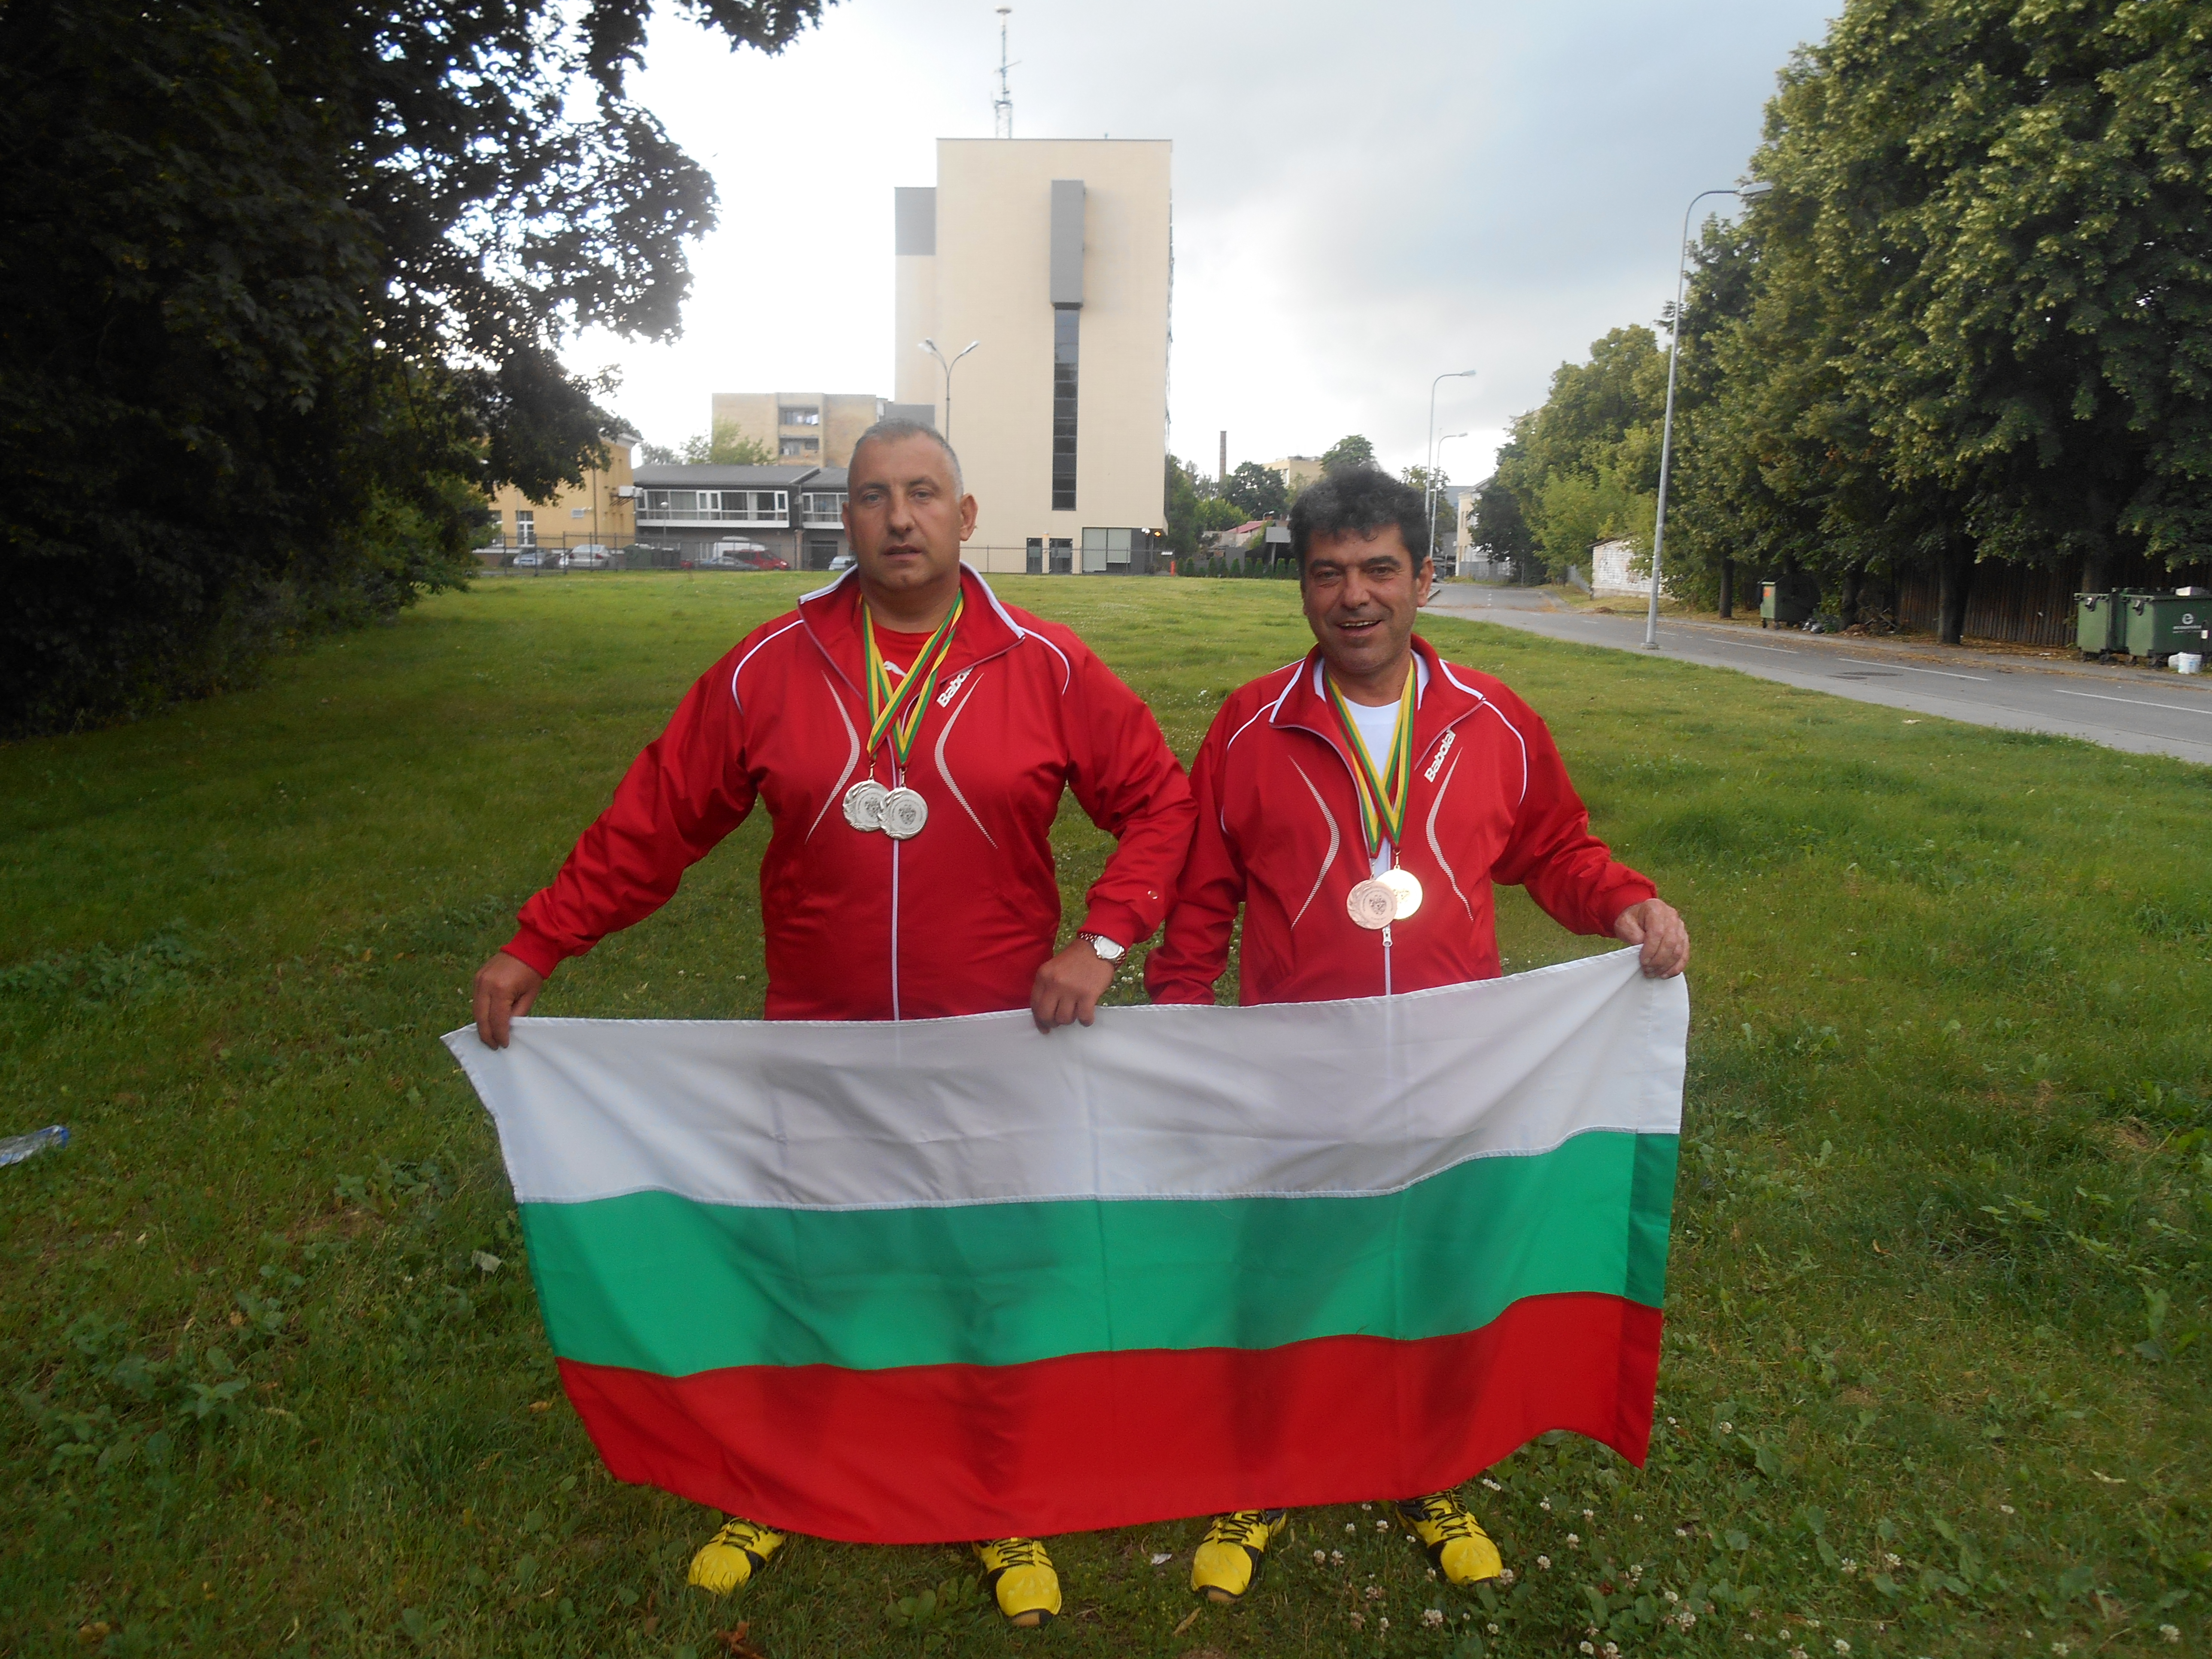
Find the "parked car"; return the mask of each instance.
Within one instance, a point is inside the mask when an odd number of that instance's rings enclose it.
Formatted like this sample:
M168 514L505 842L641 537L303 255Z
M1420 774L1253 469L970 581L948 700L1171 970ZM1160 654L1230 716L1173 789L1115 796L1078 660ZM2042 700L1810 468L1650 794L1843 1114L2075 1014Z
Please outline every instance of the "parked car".
M763 570L789 568L787 562L770 555L766 546L755 541L726 540L714 544L696 560L696 568L708 568Z
M568 549L565 562L574 568L601 568L615 562L619 557L616 550L602 544L585 544Z
M550 550L542 551L533 545L518 549L511 561L514 568L538 568L542 562L548 568L552 568L557 562L557 555Z
M849 552L841 552L832 558L827 568L831 573L842 573L853 568L856 562L854 556Z

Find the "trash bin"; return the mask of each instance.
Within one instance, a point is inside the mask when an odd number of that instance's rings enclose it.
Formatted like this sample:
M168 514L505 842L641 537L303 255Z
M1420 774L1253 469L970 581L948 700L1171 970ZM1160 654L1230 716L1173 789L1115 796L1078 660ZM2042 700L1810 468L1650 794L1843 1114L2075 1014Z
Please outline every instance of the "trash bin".
M2152 594L2127 595L2123 605L2125 648L2132 659L2158 661L2178 652L2204 653L2212 643L2212 599L2174 593Z
M1762 627L1795 627L1802 624L1812 617L1817 588L1809 596L1801 590L1807 584L1790 584L1790 591L1785 592L1784 582L1771 580L1761 584L1760 618Z
M2077 592L2077 648L2084 659L2126 649L2122 604L2118 595L2108 592Z

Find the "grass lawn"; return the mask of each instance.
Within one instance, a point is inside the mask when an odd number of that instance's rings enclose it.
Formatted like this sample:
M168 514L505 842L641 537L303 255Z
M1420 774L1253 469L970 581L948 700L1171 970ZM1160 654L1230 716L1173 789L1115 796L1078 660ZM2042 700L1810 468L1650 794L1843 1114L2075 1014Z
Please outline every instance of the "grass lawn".
M1695 1022L1656 1443L1645 1470L1573 1439L1526 1448L1469 1490L1520 1577L1505 1595L1449 1593L1376 1507L1303 1512L1245 1607L1196 1612L1185 1587L1195 1519L1054 1541L1068 1613L1043 1632L1012 1632L963 1593L964 1551L794 1543L749 1592L714 1604L683 1582L712 1518L690 1504L610 1482L555 1384L490 1128L434 1037L465 1018L467 980L696 672L799 591L799 577L672 574L492 581L276 666L264 686L121 729L0 750L0 1133L66 1121L73 1144L0 1173L0 1364L6 1382L0 1652L723 1656L734 1623L775 1659L830 1654L1532 1654L2081 1655L2212 1651L2212 887L2203 861L2212 772L2075 743L1953 725L1706 670L1441 619L1425 625L1446 653L1504 677L1549 719L1604 835L1690 917ZM1306 638L1286 583L1004 580L1003 593L1076 625L1152 704L1186 757L1227 688L1298 653ZM665 911L560 974L540 1008L568 1015L751 1016L760 1008L757 821L701 866ZM1599 948L1563 935L1516 893L1504 895L1504 951L1517 969ZM1086 884L1104 844L1079 813L1060 830L1068 894ZM897 1601L950 1583L941 1604L894 1619Z

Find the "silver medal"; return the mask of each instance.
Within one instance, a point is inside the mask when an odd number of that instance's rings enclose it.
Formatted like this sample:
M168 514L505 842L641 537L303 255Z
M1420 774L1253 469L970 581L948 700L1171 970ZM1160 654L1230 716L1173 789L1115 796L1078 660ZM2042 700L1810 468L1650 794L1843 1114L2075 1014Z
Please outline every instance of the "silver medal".
M890 793L884 786L872 779L866 779L851 786L843 796L842 809L846 821L854 830L863 832L874 832L884 828L883 819L885 802Z
M928 811L927 801L918 792L902 786L889 791L884 796L880 811L880 826L884 833L895 840L908 839L919 834L926 825Z
M1395 920L1402 921L1413 916L1419 908L1424 896L1421 884L1411 872L1395 866L1375 879L1391 890L1395 901Z
M1378 931L1389 926L1398 915L1398 894L1382 880L1370 878L1363 880L1353 886L1347 896L1346 908L1351 919L1360 927L1371 931Z

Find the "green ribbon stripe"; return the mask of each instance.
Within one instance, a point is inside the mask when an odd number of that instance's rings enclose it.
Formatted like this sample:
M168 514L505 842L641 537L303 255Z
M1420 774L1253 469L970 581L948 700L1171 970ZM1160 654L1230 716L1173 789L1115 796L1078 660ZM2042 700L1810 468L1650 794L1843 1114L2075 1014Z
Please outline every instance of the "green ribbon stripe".
M1391 1195L1030 1201L955 1206L829 1212L710 1205L662 1193L521 1206L531 1261L554 1349L565 1359L678 1376L732 1366L825 1364L865 1370L945 1364L1006 1365L1081 1352L1226 1346L1261 1350L1318 1337L1353 1334L1414 1340L1479 1329L1523 1297L1590 1291L1661 1304L1678 1139L1669 1135L1589 1131L1546 1153L1475 1158Z

